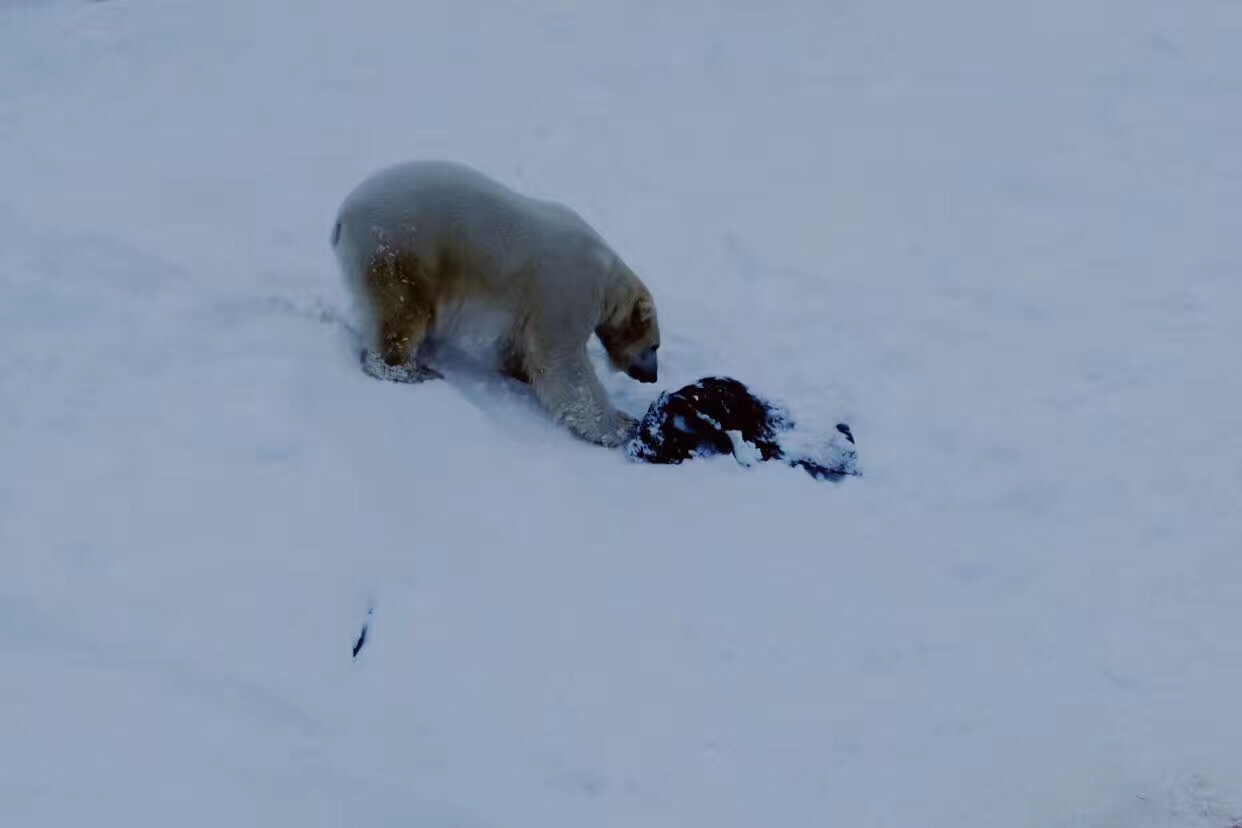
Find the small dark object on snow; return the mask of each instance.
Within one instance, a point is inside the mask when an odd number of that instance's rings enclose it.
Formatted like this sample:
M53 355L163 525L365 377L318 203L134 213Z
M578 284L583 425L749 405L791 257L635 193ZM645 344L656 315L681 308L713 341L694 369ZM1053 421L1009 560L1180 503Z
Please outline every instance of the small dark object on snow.
M365 644L370 621L373 614L373 608L368 610L367 619L363 624L359 635L352 649L352 655L355 660Z
M742 382L726 377L707 377L673 392L663 392L649 408L626 451L633 459L656 464L677 464L692 458L730 453L745 466L756 460L778 460L803 469L818 479L836 480L857 474L855 441L848 424L838 423L835 430L845 437L810 438L795 429L796 424L785 406L757 397Z

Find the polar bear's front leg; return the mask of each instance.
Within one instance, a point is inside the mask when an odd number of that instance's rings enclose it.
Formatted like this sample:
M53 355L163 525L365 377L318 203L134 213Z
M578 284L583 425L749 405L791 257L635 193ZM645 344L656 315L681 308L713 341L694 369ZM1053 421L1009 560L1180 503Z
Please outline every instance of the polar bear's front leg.
M603 446L614 447L620 445L633 436L638 424L635 419L617 410L611 403L597 376L584 347L581 354L572 354L552 359L548 363L532 372L530 379L535 396L554 418L561 422L573 433L583 439Z

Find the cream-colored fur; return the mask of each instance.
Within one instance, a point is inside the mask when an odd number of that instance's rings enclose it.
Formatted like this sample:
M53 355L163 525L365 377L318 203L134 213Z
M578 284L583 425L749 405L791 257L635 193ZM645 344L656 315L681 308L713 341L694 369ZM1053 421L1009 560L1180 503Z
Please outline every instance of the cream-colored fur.
M364 368L376 377L416 382L440 376L422 360L428 342L484 337L495 341L507 372L530 382L538 400L576 435L602 445L618 445L632 433L635 421L612 406L586 353L590 335L598 335L614 367L641 381L656 381L659 328L652 296L644 284L579 215L562 204L521 195L469 167L451 162L417 161L385 168L360 183L344 200L331 239L345 280L364 312L368 345L362 355Z

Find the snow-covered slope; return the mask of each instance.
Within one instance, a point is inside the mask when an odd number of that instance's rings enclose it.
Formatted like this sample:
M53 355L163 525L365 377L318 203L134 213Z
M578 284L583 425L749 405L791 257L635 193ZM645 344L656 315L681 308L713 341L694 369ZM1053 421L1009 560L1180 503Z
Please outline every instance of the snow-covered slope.
M1099 0L1059 12L1040 2L564 2L21 0L0 5L0 818L4 826L827 826L1230 826L1242 813L1242 239L1242 10L1230 0ZM359 373L338 320L344 301L326 238L339 199L376 166L411 157L455 157L526 191L568 201L596 225L655 290L664 328L662 389L719 371L787 401L800 418L852 424L865 477L827 486L789 468L742 468L727 458L675 468L644 467L570 439L517 393L469 378L416 387L380 384ZM657 391L613 375L606 382L623 406L640 412ZM349 652L370 608L369 640L355 662Z

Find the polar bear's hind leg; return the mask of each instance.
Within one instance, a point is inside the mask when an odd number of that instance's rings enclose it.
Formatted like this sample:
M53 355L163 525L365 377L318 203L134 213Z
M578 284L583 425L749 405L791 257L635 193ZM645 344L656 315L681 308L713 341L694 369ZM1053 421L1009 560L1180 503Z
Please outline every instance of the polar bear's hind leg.
M376 256L366 273L365 288L375 320L374 328L376 339L373 347L365 348L360 355L363 371L379 379L402 382L419 382L443 377L423 362L420 353L434 318L434 308L428 281L417 257L412 254L384 251Z

